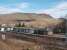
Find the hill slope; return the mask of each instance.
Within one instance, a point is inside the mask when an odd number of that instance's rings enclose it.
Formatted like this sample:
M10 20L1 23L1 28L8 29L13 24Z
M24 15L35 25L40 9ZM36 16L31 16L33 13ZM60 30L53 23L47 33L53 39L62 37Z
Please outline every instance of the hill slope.
M54 25L60 22L61 22L61 20L57 20L52 18L50 15L46 14L41 14L29 13L14 13L10 14L6 14L0 15L0 24L14 24L18 22L15 20L33 20L33 19L35 20L28 23L30 25L32 25L35 26L33 25L38 26L43 26Z

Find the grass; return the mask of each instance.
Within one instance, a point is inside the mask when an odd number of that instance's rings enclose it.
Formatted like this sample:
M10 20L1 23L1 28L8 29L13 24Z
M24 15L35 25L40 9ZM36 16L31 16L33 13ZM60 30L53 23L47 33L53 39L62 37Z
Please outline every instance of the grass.
M0 50L20 50L30 48L32 50L37 50L38 49L39 50L38 46L39 48L39 46L32 42L25 41L14 39L9 39L5 41L0 41Z

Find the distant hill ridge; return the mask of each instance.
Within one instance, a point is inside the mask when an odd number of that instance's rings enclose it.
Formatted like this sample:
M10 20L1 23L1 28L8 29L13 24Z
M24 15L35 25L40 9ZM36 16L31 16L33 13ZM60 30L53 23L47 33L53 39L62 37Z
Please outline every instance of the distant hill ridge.
M0 16L7 16L16 15L27 16L28 17L29 16L34 17L32 16L37 17L35 16L39 17L43 17L52 18L50 15L46 14L42 14L30 13L11 13L9 14L0 14Z
M34 21L30 24L35 25L41 26L39 25L45 26L53 24L51 25L56 24L62 21L58 20L57 20L53 18L51 18L53 17L47 14L41 14L29 13L12 13L10 14L1 14L0 17L0 24L14 24L18 22L15 20L28 20L35 19L37 21Z

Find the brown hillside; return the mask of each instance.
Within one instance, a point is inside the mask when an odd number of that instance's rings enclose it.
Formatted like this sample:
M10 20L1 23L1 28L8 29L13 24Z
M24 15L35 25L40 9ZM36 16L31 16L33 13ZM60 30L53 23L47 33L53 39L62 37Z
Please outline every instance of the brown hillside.
M58 24L58 23L62 21L60 20L53 19L50 15L45 14L41 14L29 13L14 13L12 14L8 14L0 15L0 24L16 24L18 22L15 20L31 20L35 19L35 20L28 23L28 25L32 25L35 26L33 25L38 26L45 26Z

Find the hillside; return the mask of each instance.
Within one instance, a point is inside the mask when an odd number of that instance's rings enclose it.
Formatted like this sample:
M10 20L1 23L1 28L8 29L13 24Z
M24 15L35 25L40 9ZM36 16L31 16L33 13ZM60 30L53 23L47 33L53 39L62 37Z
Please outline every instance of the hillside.
M35 20L28 23L26 24L34 26L35 24L36 28L38 26L42 26L55 25L59 23L60 21L61 23L61 20L57 20L52 18L50 15L46 14L41 14L29 13L14 13L10 14L1 14L0 17L0 24L16 24L18 22L15 20L33 20L33 19Z

